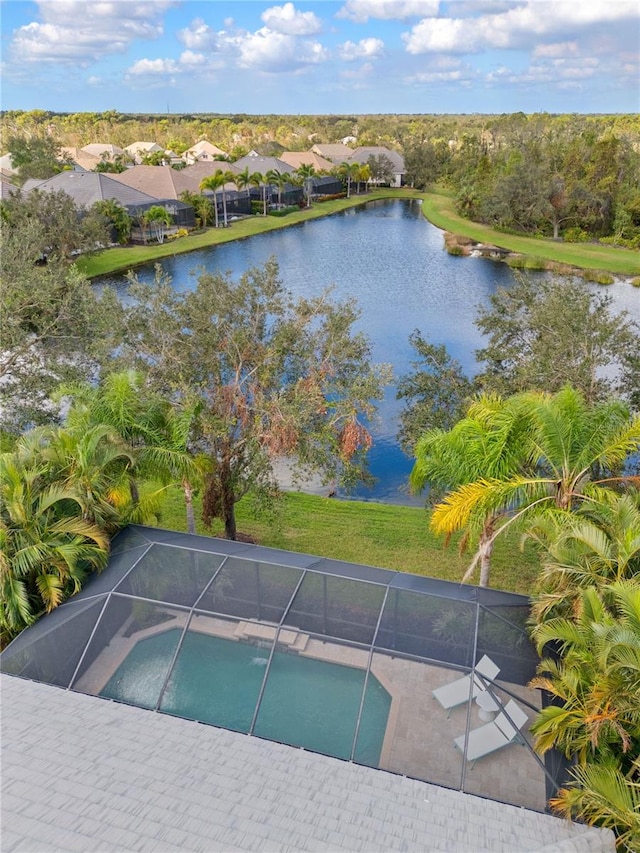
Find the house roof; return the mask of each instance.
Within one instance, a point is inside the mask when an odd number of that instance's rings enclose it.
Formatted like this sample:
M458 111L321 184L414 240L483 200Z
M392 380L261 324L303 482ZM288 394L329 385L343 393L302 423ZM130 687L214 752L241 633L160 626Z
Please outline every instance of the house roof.
M63 171L49 179L42 181L28 180L23 187L23 192L29 192L35 189L46 192L52 192L63 191L69 195L78 207L88 207L98 201L106 199L114 199L124 206L139 205L154 201L156 197L151 196L114 179L115 175L86 171Z
M238 171L243 171L247 166L251 172L259 172L264 175L269 171L276 170L283 174L289 174L294 170L292 166L281 159L274 157L262 156L254 152L249 153L234 163Z
M20 189L10 178L3 174L0 174L0 199L6 199L10 198L12 194L19 193Z
M160 152L164 150L161 146L154 142L150 141L138 141L124 147L124 151L133 157L139 152L146 153Z
M338 158L342 159L350 156L353 151L354 150L341 143L323 144L325 143L317 143L312 146L312 151L332 161Z
M66 147L61 149L60 155L61 159L71 161L85 170L93 170L100 161L100 157L77 147Z
M365 164L371 156L378 157L382 155L386 156L391 162L396 173L401 174L405 172L405 168L404 159L400 153L382 146L362 146L355 149L347 159L350 161Z
M0 169L4 172L10 174L14 174L18 171L13 167L12 161L12 157L10 153L6 153L0 157Z
M307 164L313 165L316 171L330 171L335 165L329 160L312 151L302 152L293 152L287 151L280 154L280 159L295 169Z
M100 159L106 154L108 159L112 159L116 156L124 153L124 150L118 146L108 143L93 143L83 146L81 150L87 153L92 154Z
M236 174L240 171L234 164L219 160L211 161L198 161L187 166L180 173L193 179L199 184L201 180L214 174L219 170L224 172L229 171Z
M204 156L208 158L221 156L226 156L228 153L206 140L201 140L182 154L184 159L198 159Z
M199 192L199 183L193 176L183 174L184 170L176 170L169 166L136 165L122 173L114 174L113 178L119 182L157 199L177 199L183 191Z
M431 851L511 853L615 853L614 833L496 802L264 740L7 675L0 676L2 709L3 781L1 845L3 850L91 851L108 853L134 851L201 851L219 853L230 851L341 851L427 853ZM44 749L37 732L47 732Z

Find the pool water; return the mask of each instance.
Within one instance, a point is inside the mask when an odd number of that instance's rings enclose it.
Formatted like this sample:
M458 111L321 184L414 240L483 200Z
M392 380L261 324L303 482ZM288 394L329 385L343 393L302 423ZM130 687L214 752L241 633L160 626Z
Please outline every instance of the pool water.
M253 733L258 736L344 759L350 759L365 678L364 670L280 651L275 651ZM161 703L160 710L180 717L197 720L236 731L249 732L266 670L270 649L195 632L187 632ZM155 708L181 633L180 629L172 629L139 641L100 692L103 696L147 708ZM367 683L354 761L373 766L378 765L392 698L371 673Z

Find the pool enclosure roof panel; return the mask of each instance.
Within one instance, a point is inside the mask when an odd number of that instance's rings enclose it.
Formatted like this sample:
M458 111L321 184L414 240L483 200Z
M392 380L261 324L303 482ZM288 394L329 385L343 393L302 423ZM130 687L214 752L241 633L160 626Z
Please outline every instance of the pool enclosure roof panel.
M0 670L4 673L256 735L485 796L543 810L547 797L557 788L557 769L535 757L523 723L513 719L514 711L529 723L540 706L540 694L527 688L539 661L526 629L530 601L524 596L256 545L132 525L114 537L109 563L102 573L90 579L82 591L20 634L0 655ZM279 686L283 668L303 669L302 678L327 678L336 703L351 694L350 704L337 714L345 728L340 744L316 745L315 733L299 734L280 729L275 735L264 720L270 706L295 707L301 694L314 692L316 683ZM525 749L518 751L507 741L499 771L494 756L484 761L488 777L455 748L461 736L472 736L477 719L490 721L491 714L475 704L478 683L492 695L484 704ZM235 722L216 707L240 676L227 669L227 662L218 659L224 651L233 658L241 657L248 686L242 701L248 704ZM327 726L328 701L315 701L308 726ZM204 685L205 705L178 697L186 678L186 696ZM379 702L385 707L377 734L369 732ZM486 659L493 668L477 682ZM491 781L501 774L501 791ZM528 781L538 774L535 792ZM447 740L446 757L438 754Z

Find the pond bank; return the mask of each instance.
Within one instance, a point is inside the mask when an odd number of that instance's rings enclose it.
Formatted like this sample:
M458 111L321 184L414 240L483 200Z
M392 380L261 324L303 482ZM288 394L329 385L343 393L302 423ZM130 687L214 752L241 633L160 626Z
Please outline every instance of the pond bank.
M285 228L330 215L377 200L400 198L421 200L423 215L434 225L446 234L455 235L455 240L460 242L461 250L453 254L470 254L477 251L495 260L511 260L511 265L517 268L550 270L559 274L580 275L587 271L598 271L624 278L640 277L640 254L630 250L592 244L569 244L546 239L505 234L487 226L464 219L455 213L452 199L440 193L422 192L406 188L377 190L312 205L281 218L255 216L234 222L229 228L209 228L171 242L157 245L117 247L77 260L79 269L90 278L127 271L143 264ZM582 276L593 282L598 280ZM463 248L466 240L469 249Z

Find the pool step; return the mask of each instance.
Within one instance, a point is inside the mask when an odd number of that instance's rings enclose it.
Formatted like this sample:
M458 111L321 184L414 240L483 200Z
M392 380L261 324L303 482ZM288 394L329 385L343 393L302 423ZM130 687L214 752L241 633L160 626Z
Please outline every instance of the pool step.
M240 621L234 631L234 635L238 640L261 641L273 642L277 633L277 626ZM278 635L278 646L284 646L293 651L299 652L303 652L306 648L310 635L289 629L281 629Z

